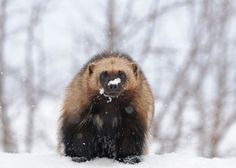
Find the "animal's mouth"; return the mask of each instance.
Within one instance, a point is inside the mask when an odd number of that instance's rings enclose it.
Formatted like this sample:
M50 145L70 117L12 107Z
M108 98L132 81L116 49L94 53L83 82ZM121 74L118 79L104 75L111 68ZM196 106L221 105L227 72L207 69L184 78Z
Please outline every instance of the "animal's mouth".
M110 91L106 92L105 90L104 95L106 95L110 97L115 98L119 97L120 93L121 92L108 92Z
M107 98L107 103L113 102L111 101L115 98L118 98L120 94L120 92L118 91L108 91L103 89L105 88L100 88L99 91L100 94Z
M100 88L99 92L100 94L105 96L106 97L110 97L114 98L119 96L121 92L120 90L118 91L119 90L116 91L112 90L114 91L108 90L103 89L105 88Z

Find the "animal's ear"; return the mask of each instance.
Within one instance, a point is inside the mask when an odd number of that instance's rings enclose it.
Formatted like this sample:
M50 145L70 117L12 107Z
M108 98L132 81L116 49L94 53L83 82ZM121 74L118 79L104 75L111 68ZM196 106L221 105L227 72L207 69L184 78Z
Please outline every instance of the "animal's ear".
M133 70L133 72L135 75L136 77L138 75L139 69L137 64L136 63L132 63L131 65Z
M93 73L95 65L94 63L90 63L88 66L89 74L91 75Z

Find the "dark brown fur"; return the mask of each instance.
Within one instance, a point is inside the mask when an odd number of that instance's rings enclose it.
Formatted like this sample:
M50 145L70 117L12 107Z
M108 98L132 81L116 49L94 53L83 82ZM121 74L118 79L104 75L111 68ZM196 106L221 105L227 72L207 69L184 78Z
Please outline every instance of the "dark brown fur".
M118 103L119 107L123 108L123 105L134 108L135 114L128 119L129 115L125 116L125 118L121 118L123 125L124 125L125 120L130 121L138 122L137 123L135 128L140 126L141 132L143 131L143 135L144 140L140 142L142 146L142 152L136 155L144 154L144 150L148 149L146 148L146 142L148 134L152 120L154 108L154 102L151 90L142 71L132 59L128 56L124 54L120 53L110 53L106 52L108 53L103 53L96 56L89 61L76 76L72 81L67 89L66 96L63 107L63 112L60 120L59 135L59 147L62 143L65 149L65 143L69 143L65 139L65 134L77 125L81 128L83 124L85 125L89 121L86 117L89 110L88 109L93 107L96 108L95 104L98 102L108 110L112 113L113 105ZM106 100L106 98L101 98L101 95L99 95L99 89L101 88L98 77L100 73L104 71L113 71L115 72L120 70L124 71L127 75L127 81L124 87L124 90L121 96L109 104L106 104L102 99ZM116 153L115 151L114 158L120 161L124 161L124 159L116 158ZM93 157L111 157L106 155L98 155ZM86 158L78 161L82 161L92 159L93 158ZM67 155L71 155L73 154L66 154L65 150L61 152ZM70 124L74 124L74 127L70 127L69 128ZM80 129L77 129L75 133L80 132ZM90 128L83 127L85 131ZM71 157L76 157L74 153ZM65 130L65 126L67 129L67 125L69 129ZM128 130L132 128L130 128L124 128ZM126 133L123 128L122 129L123 132ZM91 125L86 126L91 128ZM92 129L96 131L96 128ZM126 151L121 151L124 153ZM120 128L122 125L119 125ZM81 157L80 155L77 157Z

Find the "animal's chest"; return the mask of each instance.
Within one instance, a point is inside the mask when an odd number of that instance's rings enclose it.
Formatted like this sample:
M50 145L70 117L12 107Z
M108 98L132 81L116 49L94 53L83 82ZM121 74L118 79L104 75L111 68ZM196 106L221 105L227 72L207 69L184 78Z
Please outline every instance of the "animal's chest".
M104 135L111 135L111 136L116 134L120 131L119 130L123 129L124 125L128 125L126 123L131 119L134 114L134 110L132 106L130 105L110 104L102 105L96 104L92 106L91 112L92 116L91 121L90 121L94 128L96 129L97 133Z

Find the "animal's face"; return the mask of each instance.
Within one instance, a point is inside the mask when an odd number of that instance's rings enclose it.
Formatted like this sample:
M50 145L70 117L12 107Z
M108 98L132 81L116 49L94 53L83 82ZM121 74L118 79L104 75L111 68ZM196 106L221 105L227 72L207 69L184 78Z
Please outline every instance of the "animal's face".
M119 95L124 89L125 84L126 80L126 73L123 71L115 71L111 72L107 71L102 71L100 75L99 80L103 90L100 90L100 92L103 92L104 89L104 94L108 95L112 97L119 96Z
M110 58L108 59L100 60L97 62L90 64L88 68L88 83L89 89L95 92L96 93L107 95L111 97L117 97L126 91L133 90L137 87L139 82L138 83L139 71L137 65L126 60L121 58Z

